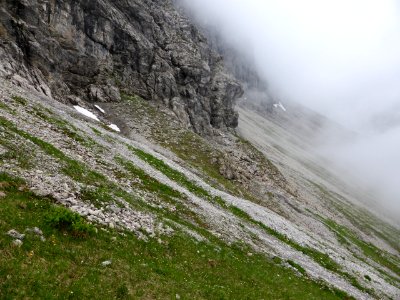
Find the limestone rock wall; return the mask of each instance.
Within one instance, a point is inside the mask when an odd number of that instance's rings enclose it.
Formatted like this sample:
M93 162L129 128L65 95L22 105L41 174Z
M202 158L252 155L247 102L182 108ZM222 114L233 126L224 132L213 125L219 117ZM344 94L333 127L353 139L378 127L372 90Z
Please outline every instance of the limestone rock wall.
M210 48L206 39L182 12L177 9L170 0L0 0L0 78L6 78L25 86L32 86L45 94L50 95L63 102L74 101L79 98L85 101L121 101L121 92L137 94L146 99L160 102L170 108L184 124L203 134L211 133L213 128L237 127L238 116L234 109L235 100L243 94L240 84L224 70L222 58Z

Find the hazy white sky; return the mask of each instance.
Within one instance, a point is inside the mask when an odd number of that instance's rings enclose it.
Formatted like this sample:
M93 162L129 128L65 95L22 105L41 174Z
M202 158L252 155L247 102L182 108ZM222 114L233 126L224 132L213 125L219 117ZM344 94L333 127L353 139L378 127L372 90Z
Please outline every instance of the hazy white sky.
M189 5L201 20L221 29L223 36L254 59L260 71L268 81L271 91L283 100L287 99L299 102L326 115L344 125L361 133L360 138L349 144L332 146L324 153L335 159L337 165L345 168L369 188L378 190L380 196L378 200L391 209L395 207L400 217L400 1L394 0L214 0L181 0ZM379 131L372 127L379 124Z
M202 18L220 26L227 36L254 56L258 66L269 82L272 90L284 98L299 101L338 120L348 126L354 128L359 126L379 111L391 109L395 104L400 102L400 1L390 0L337 0L333 1L313 0L186 0Z

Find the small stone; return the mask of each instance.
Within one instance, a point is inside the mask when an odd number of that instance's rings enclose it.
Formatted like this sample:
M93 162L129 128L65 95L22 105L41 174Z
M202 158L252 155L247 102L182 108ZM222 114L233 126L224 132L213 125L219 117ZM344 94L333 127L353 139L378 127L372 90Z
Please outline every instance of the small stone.
M41 188L39 189L35 189L34 191L35 195L39 196L40 197L45 197L50 195L50 193L46 190Z
M25 231L25 232L32 233L38 236L39 236L40 240L44 242L45 240L46 242L46 240L43 235L43 232L37 227L33 227L35 228L27 228Z
M17 206L21 209L26 209L27 207L28 206L24 203L18 203Z
M77 205L78 202L74 199L72 198L70 198L66 200L68 202L72 205L74 206Z
M38 235L43 235L43 233L38 227L34 227L33 230L34 233Z
M0 199L5 197L6 195L6 193L1 191L0 192Z
M108 209L114 213L118 213L122 210L120 208L115 205L111 205L107 207L109 208Z
M181 299L181 296L178 294L176 294L176 299Z
M8 235L13 238L16 239L23 240L25 236L25 234L22 234L17 231L14 229L7 231L7 235Z
M109 260L105 261L100 264L105 267L110 265L113 263Z
M12 242L14 246L19 247L21 247L23 243L21 240L17 239Z
M112 241L116 241L118 239L116 237L112 237L111 239Z
M249 252L248 254L247 252L247 256L251 257L252 255L253 257L253 253Z
M109 223L109 228L114 229L115 228L115 224L112 222Z

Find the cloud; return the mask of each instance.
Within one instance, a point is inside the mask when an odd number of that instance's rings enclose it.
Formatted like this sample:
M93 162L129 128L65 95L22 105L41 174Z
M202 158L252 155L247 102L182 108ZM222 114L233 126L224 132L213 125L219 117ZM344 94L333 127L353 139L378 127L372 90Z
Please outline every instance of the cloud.
M400 169L400 113L393 113L400 110L400 6L397 0L328 0L324 1L316 0L180 0L187 4L201 21L220 29L224 37L247 55L255 60L258 70L267 80L272 93L280 98L299 102L360 133L360 138L349 143L334 146L330 144L330 151L323 150L340 166L346 166L356 178L365 185L378 190L382 196L381 202L391 207L398 207L400 216L400 179L397 180L396 175Z

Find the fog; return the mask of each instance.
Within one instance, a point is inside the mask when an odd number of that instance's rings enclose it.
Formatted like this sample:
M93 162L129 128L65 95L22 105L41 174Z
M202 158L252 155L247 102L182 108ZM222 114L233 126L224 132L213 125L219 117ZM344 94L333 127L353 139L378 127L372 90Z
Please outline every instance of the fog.
M219 29L226 40L242 51L245 56L254 59L259 72L267 81L272 94L283 100L297 101L323 114L347 128L358 133L359 138L349 143L320 144L321 153L333 160L338 168L342 168L366 187L377 192L377 202L400 217L400 16L399 2L395 0L337 0L333 1L307 0L300 1L292 0L183 0L204 24L208 24Z

